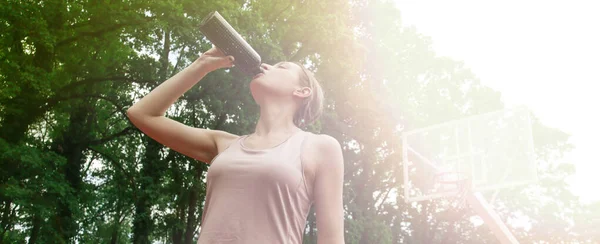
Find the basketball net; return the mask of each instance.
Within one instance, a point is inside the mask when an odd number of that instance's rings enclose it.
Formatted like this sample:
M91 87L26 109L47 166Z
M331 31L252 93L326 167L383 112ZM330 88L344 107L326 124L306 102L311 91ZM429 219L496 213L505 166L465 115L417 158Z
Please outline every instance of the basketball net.
M435 174L435 182L439 185L442 190L455 189L457 193L456 196L450 205L457 209L461 209L465 207L467 202L467 196L471 191L471 181L470 177L466 174L461 172L443 172Z

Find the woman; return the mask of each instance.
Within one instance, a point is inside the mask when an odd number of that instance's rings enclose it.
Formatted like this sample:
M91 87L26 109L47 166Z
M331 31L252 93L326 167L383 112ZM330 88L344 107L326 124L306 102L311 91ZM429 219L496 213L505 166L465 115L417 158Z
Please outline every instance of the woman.
M260 108L260 116L253 134L240 136L223 131L192 128L164 116L167 109L184 93L209 72L222 68L232 67L234 58L224 54L214 46L182 71L160 85L128 109L127 114L133 124L153 139L183 154L211 165L207 174L207 192L198 244L224 243L281 244L301 244L309 207L314 204L317 218L318 244L335 244L344 243L344 219L342 193L343 183L343 158L340 145L333 137L305 132L300 127L312 122L321 114L323 97L321 88L310 72L300 65L288 62L281 62L274 66L264 64L260 67L263 72L255 76L250 83L251 93Z

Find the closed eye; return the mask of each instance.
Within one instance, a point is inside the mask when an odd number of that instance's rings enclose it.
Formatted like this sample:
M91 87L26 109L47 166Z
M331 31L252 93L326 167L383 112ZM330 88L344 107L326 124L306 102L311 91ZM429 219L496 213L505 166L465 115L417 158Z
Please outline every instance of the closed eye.
M276 64L276 67L279 68L288 69L287 65L286 67L287 63L283 62Z

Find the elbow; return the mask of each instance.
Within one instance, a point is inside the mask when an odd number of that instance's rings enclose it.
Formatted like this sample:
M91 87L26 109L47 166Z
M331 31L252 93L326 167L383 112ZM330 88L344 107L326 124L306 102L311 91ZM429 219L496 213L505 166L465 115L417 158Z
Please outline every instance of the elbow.
M135 106L132 106L126 110L126 116L130 119L144 117L149 116L149 114L148 113L143 111L139 108L134 105Z
M135 118L140 116L140 112L135 109L134 107L131 107L126 110L126 114L127 118L130 118L128 119L133 120Z
M144 121L146 117L147 118L148 118L147 114L134 107L130 107L130 108L126 110L126 115L129 120L135 125L138 126L138 122L140 121Z
M152 111L148 111L143 108L139 107L136 107L136 105L133 105L126 110L126 115L129 119L140 118L160 117L164 116L164 114L154 114L154 112Z

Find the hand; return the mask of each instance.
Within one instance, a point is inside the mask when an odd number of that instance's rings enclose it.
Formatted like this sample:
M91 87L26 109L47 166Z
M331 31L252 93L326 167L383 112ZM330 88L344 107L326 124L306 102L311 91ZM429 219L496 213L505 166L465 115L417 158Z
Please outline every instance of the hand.
M199 57L197 61L201 63L204 68L209 72L222 68L229 68L234 66L234 56L227 56L219 49L213 45L213 47L204 53Z

